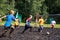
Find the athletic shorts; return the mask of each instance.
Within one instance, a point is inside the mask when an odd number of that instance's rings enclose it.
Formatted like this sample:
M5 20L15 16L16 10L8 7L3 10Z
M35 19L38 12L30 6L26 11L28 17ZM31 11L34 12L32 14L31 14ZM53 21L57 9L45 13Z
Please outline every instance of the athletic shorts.
M43 25L40 25L40 30L43 30Z
M4 26L4 30L8 30L12 28L11 26L13 26L11 25L9 26Z
M31 26L27 25L25 25L25 28L33 28Z
M14 25L15 28L19 26L20 25Z
M4 30L8 30L12 28L10 27L4 27Z

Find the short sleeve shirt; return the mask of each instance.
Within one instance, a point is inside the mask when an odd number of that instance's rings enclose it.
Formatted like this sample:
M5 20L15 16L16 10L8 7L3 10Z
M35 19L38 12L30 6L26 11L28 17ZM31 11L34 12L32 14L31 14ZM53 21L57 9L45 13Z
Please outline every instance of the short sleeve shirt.
M15 19L14 15L11 14L6 16L6 21L4 26L8 27L11 26L11 23L14 19L15 21Z

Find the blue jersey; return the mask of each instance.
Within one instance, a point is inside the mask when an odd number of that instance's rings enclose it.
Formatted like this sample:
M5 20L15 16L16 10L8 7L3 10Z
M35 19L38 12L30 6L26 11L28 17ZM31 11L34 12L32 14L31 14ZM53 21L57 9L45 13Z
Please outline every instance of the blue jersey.
M26 25L30 26L30 22L28 21L27 20Z
M31 18L27 18L26 25L28 25L29 28L30 26L30 24Z
M14 15L10 14L11 15L7 15L6 17L6 19L7 17L6 22L4 26L6 27L10 27L11 25L11 23L14 19L15 21L15 19Z

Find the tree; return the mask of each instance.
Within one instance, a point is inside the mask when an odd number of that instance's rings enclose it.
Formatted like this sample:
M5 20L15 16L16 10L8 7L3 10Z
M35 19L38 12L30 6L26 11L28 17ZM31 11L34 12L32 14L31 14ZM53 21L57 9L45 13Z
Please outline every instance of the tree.
M14 4L15 6L14 1L15 0L11 1L13 0L9 1L11 0L0 0L0 14L1 16L6 15L8 14L8 10L7 9L8 9L11 10L9 9L14 9ZM11 2L10 6L9 4L8 1L9 2Z
M48 10L49 14L57 14L58 13L59 15L60 11L59 13L60 9L59 11L60 7L60 0L47 0L45 1L48 8L49 8L49 12Z
M36 16L36 13L39 12L41 14L47 14L48 12L47 11L48 7L46 5L45 0L15 0L15 7L18 11L21 15L22 14L24 20L31 14L34 16ZM19 6L18 7L18 5L19 5Z

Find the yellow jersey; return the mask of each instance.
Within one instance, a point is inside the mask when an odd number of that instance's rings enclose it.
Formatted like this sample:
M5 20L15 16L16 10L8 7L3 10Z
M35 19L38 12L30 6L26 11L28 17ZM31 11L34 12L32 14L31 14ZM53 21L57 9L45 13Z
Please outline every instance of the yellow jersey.
M40 18L42 19L39 19L39 25L43 25L44 23L44 19Z
M16 25L19 25L19 20L17 19L15 19L15 21L13 25L14 26L11 26L14 30L15 26L19 27Z
M17 18L15 21L15 25L19 25L19 20Z

